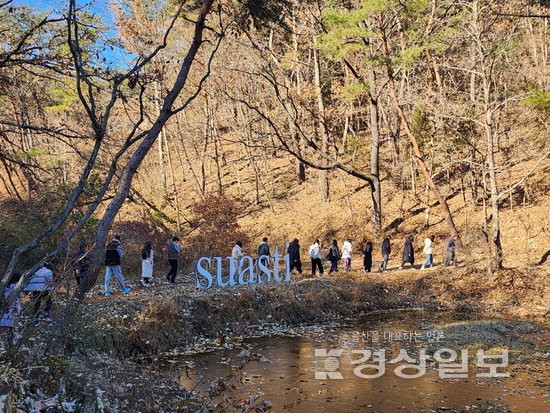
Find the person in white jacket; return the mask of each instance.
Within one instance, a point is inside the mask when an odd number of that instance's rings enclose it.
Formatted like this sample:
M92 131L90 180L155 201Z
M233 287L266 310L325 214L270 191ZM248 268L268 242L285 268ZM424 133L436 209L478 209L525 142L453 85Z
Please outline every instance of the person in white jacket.
M312 271L312 277L315 277L317 268L319 269L320 276L323 276L324 271L321 259L321 248L319 240L315 240L313 244L309 247L309 254L311 259Z
M151 282L153 277L153 273L154 253L152 249L151 241L147 241L144 245L141 253L142 257L142 275L141 284L145 287L151 286Z
M428 265L432 268L433 268L433 257L434 241L435 237L433 235L428 238L425 239L423 252L426 256L426 261L422 264L421 269L425 269Z
M239 274L241 269L240 264L240 259L244 256L242 248L243 245L241 241L237 241L232 250L232 258L235 260L236 264L236 274Z
M29 281L24 290L25 292L29 292L31 296L31 302L33 302L33 312L35 319L35 325L38 325L40 321L52 321L49 314L52 306L51 292L53 291L53 275L51 263L44 263L42 267L36 271ZM42 302L45 304L43 309L42 316L40 311Z
M352 245L350 240L346 239L343 244L342 249L342 259L344 259L345 267L344 266L344 271L349 271L351 267L352 251Z

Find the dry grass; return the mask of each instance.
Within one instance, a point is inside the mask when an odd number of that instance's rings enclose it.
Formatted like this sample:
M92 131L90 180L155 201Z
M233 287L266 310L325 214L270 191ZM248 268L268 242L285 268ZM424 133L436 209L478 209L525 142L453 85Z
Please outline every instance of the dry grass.
M151 354L194 342L197 336L216 338L226 335L242 336L254 331L254 327L276 323L289 327L305 323L318 323L359 315L370 311L421 307L430 310L448 310L460 313L474 313L492 316L529 319L543 322L550 313L550 288L547 283L549 272L508 270L489 276L483 266L463 266L457 268L426 270L405 270L365 274L356 270L321 279L308 279L284 283L256 285L226 289L196 290L185 284L156 287L155 298L150 298L151 290L140 290L126 296L99 303L91 301L83 311L92 315L84 328L86 337L105 336L105 324L112 326L107 329L109 340L96 340L95 346L105 351L115 351L126 355L140 353ZM124 324L119 317L115 322L108 314L114 308L127 316Z

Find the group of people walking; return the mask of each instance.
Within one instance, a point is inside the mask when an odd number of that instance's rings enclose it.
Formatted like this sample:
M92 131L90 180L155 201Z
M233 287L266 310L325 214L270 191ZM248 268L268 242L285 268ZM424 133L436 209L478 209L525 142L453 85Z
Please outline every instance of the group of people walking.
M36 326L42 321L51 322L50 314L52 303L51 293L54 289L54 279L53 266L50 262L46 262L33 274L23 291L31 297L32 311ZM116 234L106 246L104 256L105 273L104 286L104 296L111 295L110 288L111 280L114 274L122 293L127 293L132 290L126 285L120 262L125 255L121 243L121 237ZM77 285L80 286L86 279L90 271L91 265L89 254L86 243L81 243L78 250L73 257L72 265ZM142 263L141 284L145 287L150 287L153 275L154 254L151 241L146 241L141 252ZM166 247L166 254L170 269L166 275L167 280L171 283L175 283L178 270L178 262L180 250L178 237L173 237ZM0 320L0 327L13 327L14 323L21 311L21 304L24 294L20 294ZM11 295L21 277L19 273L13 273L4 294L5 299Z
M126 293L132 290L126 286L123 274L121 268L121 259L124 255L121 244L121 239L119 235L115 235L111 242L107 245L105 253L105 272L104 293L105 297L111 295L110 290L110 283L112 275L114 274L120 286L122 293ZM155 256L151 241L146 241L141 251L142 265L141 278L140 282L144 287L148 287L152 285L153 271ZM180 250L179 241L179 237L173 237L170 242L166 245L166 257L170 268L166 276L167 281L174 284L177 275Z
M122 271L121 260L124 256L120 235L115 235L107 245L105 249L104 266L105 264L104 295L107 296L111 295L110 291L110 287L112 276L114 275L120 287L122 293L127 293L132 290L126 286L125 279ZM151 241L146 241L141 251L141 278L140 283L145 287L151 286L153 275L153 270L155 258L155 254L153 250ZM78 286L85 279L89 271L90 265L90 259L86 250L88 245L82 243L73 258L73 268ZM174 284L178 271L178 261L180 252L179 241L179 237L173 237L166 247L166 257L170 268L166 276L167 281Z
M337 272L339 263L343 260L344 266L344 271L350 271L353 253L352 243L350 239L345 239L340 250L337 240L333 240L326 251L325 258L330 264L329 274ZM309 248L309 257L311 261L311 276L315 277L317 273L322 276L324 272L323 261L323 254L320 242L317 238ZM299 240L295 239L286 245L286 251L289 256L291 272L295 269L301 276L303 273ZM415 261L414 238L411 234L404 240L402 259L399 269L404 269L407 264L414 268ZM363 257L362 267L364 272L371 272L373 265L373 241L367 240L359 251ZM433 268L434 262L433 258L435 237L432 235L424 240L423 254L427 257L419 269ZM388 235L383 238L381 245L382 261L379 268L379 272L387 272L391 251L391 237ZM456 265L456 236L452 236L447 243L446 250L447 254L444 264L445 268L450 264ZM257 250L257 256L270 255L269 250L268 238L264 237ZM232 257L239 260L243 255L243 245L241 241L237 241L232 251Z
M52 264L46 262L34 273L24 290L31 296L33 303L33 314L37 324L41 321L51 321L49 314L52 306L53 276ZM105 266L104 295L111 296L110 287L112 276L114 275L123 294L132 290L126 285L120 262L124 256L120 235L115 235L106 246L104 262ZM330 264L329 274L337 272L339 263L343 260L345 272L350 270L354 252L351 239L346 239L340 249L337 240L333 240L327 249L324 257ZM146 241L141 251L141 283L145 288L152 285L155 256L151 241ZM87 245L83 243L73 258L72 266L78 286L85 281L90 270L90 260L87 250ZM167 282L174 283L177 275L180 250L179 237L173 237L166 246L166 257L170 268L166 276ZM311 261L311 277L324 274L323 260L323 250L320 242L317 238L309 248L309 257ZM295 269L301 276L303 272L299 240L295 239L286 245L286 251L289 256L291 272ZM414 269L415 257L412 235L405 238L400 270L408 264ZM360 252L363 257L362 267L364 272L371 272L373 265L373 242L369 240L362 245ZM8 312L0 320L0 326L10 327L21 310L22 295L12 303ZM423 252L426 258L420 269L433 268L433 257L435 236L430 236L424 240ZM382 261L378 271L386 273L391 253L391 237L388 235L383 238L381 245ZM447 242L444 266L451 264L456 265L456 236L452 236ZM258 256L271 256L267 237L264 237L256 250ZM232 258L239 259L244 256L242 241L237 241L232 250ZM9 297L21 276L15 273L10 280L9 285L5 292L5 297Z

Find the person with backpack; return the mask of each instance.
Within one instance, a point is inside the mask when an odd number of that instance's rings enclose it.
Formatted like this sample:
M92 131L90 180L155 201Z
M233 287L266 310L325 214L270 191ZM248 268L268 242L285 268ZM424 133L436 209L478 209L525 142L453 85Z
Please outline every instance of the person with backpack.
M326 259L331 262L331 266L329 270L329 275L333 272L337 272L338 270L338 262L341 258L340 251L337 244L337 240L333 240L331 245L328 250Z
M381 251L383 258L383 260L380 267L380 272L387 272L387 265L389 260L389 256L391 252L390 236L388 235L384 237L384 238L381 245Z
M289 255L290 267L290 273L295 267L301 276L302 274L302 265L300 255L300 247L298 239L294 239L289 245L287 251Z
M270 251L268 243L268 238L266 237L264 237L258 247L257 252L258 257L265 255L269 257L270 255Z
M146 241L141 252L142 261L142 265L141 284L145 287L150 287L153 276L154 253L152 249L152 245L151 241Z
M78 287L86 277L88 273L90 265L90 261L86 251L87 246L86 243L81 243L77 252L73 258L73 268L75 276Z
M33 308L33 313L35 320L35 325L38 325L42 321L53 321L50 317L50 313L52 306L51 292L53 291L53 278L52 265L46 261L39 270L37 270L31 278L24 290L25 292L29 292L31 296L31 301L34 303ZM44 308L41 315L40 308L44 302Z
M315 277L317 268L318 268L320 276L323 276L324 271L321 259L321 248L319 240L315 240L313 244L309 247L309 254L311 259L312 271L312 277Z
M175 279L177 275L178 269L178 261L180 252L179 239L177 236L174 236L171 241L167 245L167 257L170 268L166 276L168 281L173 284L175 283Z
M351 241L350 239L346 239L343 244L342 248L342 252L341 256L344 260L345 265L344 269L345 273L351 269L352 251L352 246Z
M413 236L411 235L406 238L404 245L402 261L402 263L399 269L404 269L404 267L406 263L410 263L412 268L414 265L415 260L414 255Z
M433 257L434 241L435 237L433 235L425 239L423 252L426 256L426 261L422 264L421 269L422 270L426 268L429 265L430 268L433 268Z
M120 286L122 293L127 293L132 290L126 286L121 268L121 259L124 255L120 240L120 235L115 235L111 241L106 245L105 260L106 271L105 275L104 292L104 296L110 296L110 282L113 274L114 274Z
M365 245L362 252L364 257L363 262L363 271L366 272L371 272L372 264L372 256L373 246L372 241L368 240Z

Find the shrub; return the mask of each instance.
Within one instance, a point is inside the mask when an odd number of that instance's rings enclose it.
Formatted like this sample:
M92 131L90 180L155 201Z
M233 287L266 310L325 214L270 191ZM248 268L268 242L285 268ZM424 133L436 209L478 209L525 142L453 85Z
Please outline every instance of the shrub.
M193 205L192 209L194 214L199 233L198 235L191 239L184 249L184 257L191 261L193 261L201 256L226 256L231 253L231 250L235 242L239 240L243 242L245 250L250 238L241 230L237 220L244 207L242 203L238 200L221 195L209 195Z

